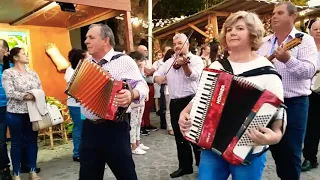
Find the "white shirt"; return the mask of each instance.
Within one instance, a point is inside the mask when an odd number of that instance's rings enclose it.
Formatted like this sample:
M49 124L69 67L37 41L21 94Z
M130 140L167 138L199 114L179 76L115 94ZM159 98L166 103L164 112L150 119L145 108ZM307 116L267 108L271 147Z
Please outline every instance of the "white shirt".
M267 74L263 75L243 78L261 87L262 88L266 89L275 94L279 99L283 101L284 99L284 95L282 82L278 76L273 74ZM265 66L270 66L274 67L272 63L264 57L260 56L255 60L249 62L243 63L238 63L230 61L231 66L235 75L240 74L246 71L257 68ZM222 65L217 61L214 61L210 66L209 68L221 70L219 69L223 69ZM276 119L283 119L283 113L285 113L283 108L281 108L278 113ZM257 153L262 151L264 147L265 146L256 146L253 153ZM285 119L286 121L286 115L285 117L284 115Z
M153 63L153 67L156 71L157 70L164 64L163 59L163 58L159 60L158 60ZM167 85L166 84L164 91L165 95L169 95L169 93ZM154 86L159 86L159 90L160 88L160 87L157 83L153 83L156 85Z
M155 61L152 66L153 66L154 69L157 70L164 64L163 59L162 59Z
M186 76L182 67L178 69L174 69L173 67L170 68L175 59L175 55L171 58L169 59L154 73L153 78L156 76L162 76L166 75L170 99L177 99L186 97L196 93L197 87L203 67L203 63L201 57L194 55L190 52L187 56L190 57L190 64L188 64L192 72L192 74L188 77ZM169 70L167 74L165 73Z
M307 34L303 33L303 34L302 40L301 44L291 50L290 51L290 59L285 63L281 62L274 58L274 65L277 71L282 77L282 81L284 89L284 94L285 98L290 98L303 96L307 96L311 94L310 86L311 84L311 79L314 75L316 71L317 65L317 50L315 42L313 37ZM262 56L268 56L272 54L274 49L278 49L278 42L276 36L273 34L268 36L263 39L264 43L257 51L258 54ZM287 43L289 41L294 38L296 33L302 33L296 29L294 27L283 43Z
M109 72L115 80L126 80L130 84L132 88L138 91L140 95L139 100L135 100L134 102L136 103L140 103L140 101L145 99L149 93L149 89L146 82L141 75L137 65L134 60L130 57L126 55L122 56L117 59L110 61L112 57L118 53L112 49L102 58L104 59L108 61L108 62L101 67L105 70L109 71ZM85 117L92 120L99 119L101 118L97 116L96 116L81 105L81 111ZM96 60L92 59L90 59L94 61Z
M65 79L67 83L71 80L72 76L73 76L74 70L70 65L66 70L64 78ZM80 103L77 103L75 99L69 96L68 97L67 102L67 106L80 107Z

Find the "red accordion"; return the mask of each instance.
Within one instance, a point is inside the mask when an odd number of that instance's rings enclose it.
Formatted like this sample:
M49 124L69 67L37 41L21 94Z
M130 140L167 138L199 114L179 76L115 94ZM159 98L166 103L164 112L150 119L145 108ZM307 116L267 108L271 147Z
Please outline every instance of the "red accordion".
M260 88L256 85L247 81L242 78L233 75L226 72L212 69L204 69L200 79L199 85L195 96L190 115L192 120L192 126L190 131L186 133L185 138L203 148L212 150L222 156L228 162L235 165L243 164L248 154L252 152L254 145L251 139L247 136L246 132L250 129L260 126L266 127L276 114L279 109L282 105L282 101L274 94L267 90Z
M111 78L100 66L93 62L88 60L83 60L79 62L79 63L66 89L65 93L74 98L78 101L86 108L94 114L99 117L103 119L110 120L118 120L120 115L123 115L126 108L121 108L117 106L114 102L114 98L116 93L123 89L127 87L126 83L122 81L117 81Z

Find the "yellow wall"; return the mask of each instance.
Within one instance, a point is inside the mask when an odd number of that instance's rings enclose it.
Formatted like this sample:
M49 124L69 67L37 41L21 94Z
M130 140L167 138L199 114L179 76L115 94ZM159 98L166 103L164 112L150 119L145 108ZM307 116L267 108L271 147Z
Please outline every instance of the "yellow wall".
M67 97L64 93L66 87L66 83L64 79L64 72L58 72L55 65L45 51L45 47L47 43L54 43L58 48L63 56L67 59L67 55L71 47L69 32L67 29L61 28L48 27L32 26L11 26L7 24L0 24L0 30L20 31L24 31L29 33L30 39L30 64L31 68L37 72L39 76L44 90L47 96L53 96L55 97L64 103L66 103L66 99Z

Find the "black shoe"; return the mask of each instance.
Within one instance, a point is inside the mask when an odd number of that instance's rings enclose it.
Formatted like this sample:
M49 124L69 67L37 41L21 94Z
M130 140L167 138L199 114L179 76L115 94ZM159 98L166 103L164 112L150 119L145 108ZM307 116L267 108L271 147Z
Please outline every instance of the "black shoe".
M158 129L158 128L151 125L147 126L145 126L144 129L148 131L157 131Z
M178 170L170 174L170 177L173 178L180 177L187 174L192 174L193 172L193 170L186 171L180 168Z
M162 126L159 128L163 129L167 129L167 127L166 126Z
M21 166L20 171L20 173L30 173L30 168L26 166ZM41 170L41 168L36 168L36 171L34 172L39 173Z
M151 133L145 129L142 129L141 131L141 135L147 136Z
M11 177L10 169L8 168L4 168L6 169L1 169L0 172L0 179L3 180L12 180L12 175Z
M73 161L78 162L80 162L80 158L78 157L73 157Z
M313 168L315 168L319 165L317 161L313 162L312 162L308 160L304 160L304 162L302 164L301 172L302 170L303 172L311 170Z

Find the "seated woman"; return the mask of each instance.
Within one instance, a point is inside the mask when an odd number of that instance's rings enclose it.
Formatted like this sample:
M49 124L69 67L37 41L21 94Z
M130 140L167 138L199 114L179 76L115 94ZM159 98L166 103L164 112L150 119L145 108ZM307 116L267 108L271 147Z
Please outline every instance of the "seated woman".
M253 157L250 164L246 165L233 165L224 160L221 156L210 150L202 150L200 162L198 180L227 180L230 175L236 180L260 180L265 166L266 158L266 152L259 156L257 155L263 152L265 145L270 145L278 143L281 139L283 135L282 129L285 115L284 109L280 108L276 116L276 120L271 124L270 128L261 127L257 130L251 129L248 135L257 146L255 147L252 155ZM260 47L264 33L263 24L256 14L243 11L240 11L229 16L225 22L221 33L220 42L222 46L230 51L231 53L228 59L235 74L240 74L246 71L264 66L273 66L271 62L264 57L257 55L256 50ZM279 99L283 100L283 87L280 78L274 74L265 74L257 76L244 78L247 80L274 93ZM181 112L179 121L180 129L183 134L190 130L191 124L190 112L192 106L192 102ZM219 70L224 68L219 61L214 61L210 66L210 68Z

